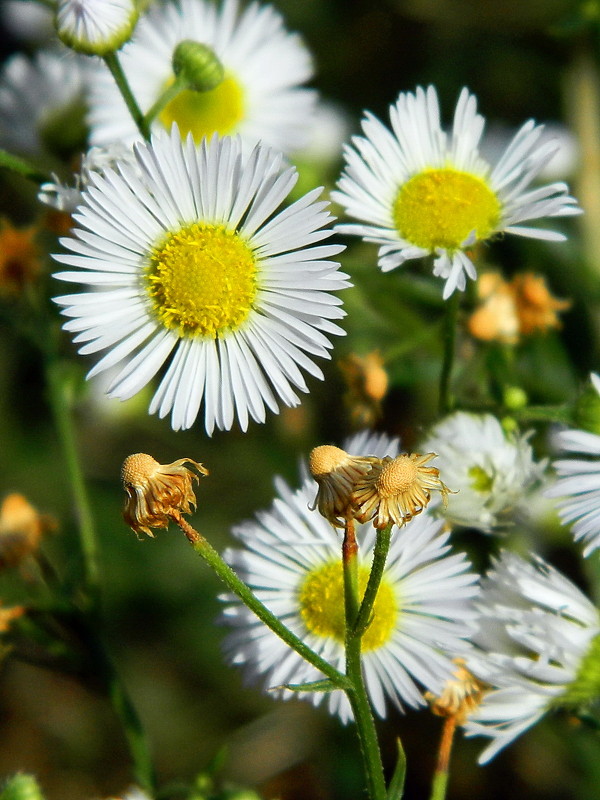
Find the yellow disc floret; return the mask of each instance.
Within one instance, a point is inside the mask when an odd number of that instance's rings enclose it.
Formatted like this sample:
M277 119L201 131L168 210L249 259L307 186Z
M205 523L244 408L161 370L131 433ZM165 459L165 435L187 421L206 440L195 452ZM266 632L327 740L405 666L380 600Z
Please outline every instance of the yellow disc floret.
M155 315L166 328L177 331L181 336L202 336L212 338L236 329L245 321L253 307L257 291L257 264L253 253L248 245L236 232L227 230L224 226L197 222L169 235L153 252L145 278L146 290L152 301Z
M393 205L393 218L398 232L404 239L412 244L430 251L440 248L452 251L460 248L474 231L476 240L483 240L492 234L497 227L500 219L501 207L497 196L483 179L471 174L450 168L426 169L414 176L401 186Z
M333 562L312 570L303 581L299 590L299 599L301 616L308 629L317 636L333 638L341 643L345 639L345 620L343 574L341 562ZM362 639L361 646L363 652L379 649L389 640L396 624L399 610L394 590L384 577L380 585L373 608L373 618ZM362 599L368 581L369 571L368 567L360 567L358 576L359 594Z
M190 132L197 144L204 138L210 138L215 132L221 136L233 133L244 115L245 110L243 90L236 80L230 76L224 78L215 89L201 92L186 89L181 91L162 110L158 118L168 131L175 121L183 138Z

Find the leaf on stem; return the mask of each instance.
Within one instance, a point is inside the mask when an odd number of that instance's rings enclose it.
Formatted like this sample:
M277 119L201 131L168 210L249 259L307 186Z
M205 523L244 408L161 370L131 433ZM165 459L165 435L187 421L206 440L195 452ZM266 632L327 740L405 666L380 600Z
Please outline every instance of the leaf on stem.
M406 757L400 739L397 738L398 758L394 772L388 788L387 796L388 800L401 800L403 795L406 771Z
M347 682L335 681L327 678L311 682L296 684L286 684L270 687L270 691L285 689L296 692L329 692L346 688Z

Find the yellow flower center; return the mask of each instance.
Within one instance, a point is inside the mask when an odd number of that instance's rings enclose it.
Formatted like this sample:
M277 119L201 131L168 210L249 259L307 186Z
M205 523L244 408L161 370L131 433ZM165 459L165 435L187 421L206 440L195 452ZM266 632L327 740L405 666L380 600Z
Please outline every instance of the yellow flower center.
M468 470L468 474L471 479L471 488L476 491L482 493L490 493L493 487L493 476L489 474L480 466L475 466Z
M345 640L345 616L342 562L333 562L314 569L306 577L300 586L299 599L301 616L309 631L321 637L330 637L340 642ZM398 618L399 610L395 593L390 583L384 578L380 585L374 605L372 621L362 638L361 647L363 652L379 649L390 639ZM361 567L358 574L359 596L363 597L370 573L368 567Z
M202 92L183 90L163 108L159 115L159 119L166 128L170 129L173 122L177 123L182 137L191 132L196 143L217 133L221 136L233 133L245 113L243 89L233 77L226 77L215 89Z
M252 309L257 292L257 266L253 252L237 233L227 230L224 226L197 222L169 235L165 241L154 250L145 276L146 290L152 301L155 315L165 327L176 331L182 336L201 336L215 338L225 332L235 330L245 321Z
M474 230L477 240L486 239L496 228L500 219L501 207L496 195L483 180L476 176L449 168L425 169L402 185L394 202L393 211L394 222L399 233L404 239L412 244L430 251L440 248L452 251L458 249Z

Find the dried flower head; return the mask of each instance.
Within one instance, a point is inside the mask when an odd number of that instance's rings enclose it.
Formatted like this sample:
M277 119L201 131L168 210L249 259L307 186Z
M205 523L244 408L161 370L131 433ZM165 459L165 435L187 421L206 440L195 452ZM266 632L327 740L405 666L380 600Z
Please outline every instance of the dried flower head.
M370 472L357 482L353 495L357 520L364 522L374 518L374 527L381 529L393 523L401 527L422 511L428 504L431 498L431 490L439 491L445 504L449 490L439 478L439 469L425 465L437 454L428 453L424 455L418 454L402 454L394 458L387 456L378 462L372 464Z
M41 256L40 249L35 240L38 230L37 226L32 226L25 228L16 228L7 219L1 219L0 224L0 296L14 296L20 294L27 285L35 281L41 270Z
M425 695L425 699L429 702L431 710L436 715L454 719L457 725L464 724L468 716L480 703L489 686L476 678L465 666L466 661L462 658L452 659L457 668L446 682L442 691L438 696L428 691Z
M55 528L56 524L54 520L47 515L40 514L21 494L13 493L5 497L0 508L0 569L16 566L27 556L36 550L43 534Z
M381 415L381 402L387 393L388 385L388 375L384 368L384 362L378 351L373 351L363 356L352 353L338 363L348 389L345 395L344 399L350 411L352 422L358 427L371 426Z
M513 288L499 273L488 272L481 275L477 282L477 292L480 300L480 304L470 317L467 323L468 330L473 337L483 341L496 341L507 344L516 344L519 337L519 321Z
M4 606L0 601L0 634L8 632L10 628L12 621L22 616L26 612L26 608L23 606Z
M527 273L515 275L511 284L513 289L521 333L527 335L539 331L545 331L551 328L557 329L562 326L556 312L568 310L572 301L555 298L549 291L543 276Z
M150 454L138 453L127 457L123 464L121 474L124 488L128 496L123 513L125 522L138 534L143 532L152 537L151 528L167 528L170 521L176 513L190 514L197 504L192 486L193 480L197 481L199 475L208 475L208 470L201 464L189 458L184 458L167 465L160 465ZM197 470L197 474L184 464L191 464Z
M320 514L328 520L334 527L344 527L344 521L353 516L352 501L353 491L358 481L363 478L371 471L373 464L378 463L379 459L373 456L351 456L343 449L330 445L324 445L314 448L311 452L309 458L309 471L318 484L318 491L313 508L317 507Z

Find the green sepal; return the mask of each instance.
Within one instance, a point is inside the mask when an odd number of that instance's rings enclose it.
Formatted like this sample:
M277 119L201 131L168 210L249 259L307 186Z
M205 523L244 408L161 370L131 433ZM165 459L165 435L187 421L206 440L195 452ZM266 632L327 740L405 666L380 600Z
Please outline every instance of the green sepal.
M397 739L398 757L395 769L390 782L387 793L387 800L400 800L403 796L406 771L406 757L400 739Z
M296 684L284 684L279 686L271 687L271 691L285 689L295 692L328 692L351 687L349 681L335 681L326 678L311 682Z

